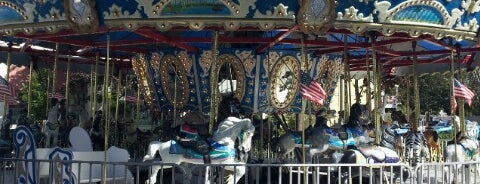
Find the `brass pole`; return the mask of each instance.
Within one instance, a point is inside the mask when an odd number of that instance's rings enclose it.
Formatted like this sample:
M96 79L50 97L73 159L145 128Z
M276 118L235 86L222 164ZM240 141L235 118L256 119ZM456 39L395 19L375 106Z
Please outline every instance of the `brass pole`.
M344 37L344 71L345 69L344 77L344 81L343 85L344 85L343 93L339 93L344 96L342 97L344 98L340 97L341 100L344 99L343 103L342 101L340 102L341 106L340 110L344 112L342 117L344 121L344 123L346 122L349 112L350 101L349 100L350 96L349 92L350 78L349 74L350 70L349 66L348 41L348 35L345 34L343 37ZM342 87L340 91L342 92Z
M91 94L89 95L90 105L89 110L92 116L94 114L92 113L94 108L93 107L94 102L93 98L94 100L94 95L93 91L94 87L93 88L94 84L94 65L91 65L90 82L90 89L89 93Z
M406 83L406 97L407 95L406 99L405 106L406 109L405 109L407 116L409 116L411 112L410 111L410 106L411 90L411 85L410 76L407 76L406 79L407 80Z
M302 99L302 109L301 116L299 124L301 124L302 136L302 163L305 164L306 162L305 155L306 157L305 140L305 122L303 116L304 118L306 114L305 113L306 106L309 104L308 101L303 98ZM305 38L305 34L302 34L301 39L301 59L302 64L300 68L301 68L302 71L303 69L307 70L308 68L307 54L305 44L304 42ZM307 172L306 167L303 167L304 175L303 174L304 180L305 182L307 177ZM295 72L297 71L292 71Z
M32 92L32 83L33 67L33 60L31 60L30 63L29 75L28 90L28 95L27 112L27 117L30 117L31 109Z
M366 53L366 63L367 81L366 85L367 83L366 89L367 87L366 94L366 104L369 110L373 109L372 108L371 103L371 81L372 81L370 73L370 59L367 51ZM368 44L368 37L366 37L366 41Z
M115 114L115 132L114 141L117 142L117 138L118 131L117 133L118 128L119 114L119 102L121 94L120 88L121 84L122 76L122 71L123 70L119 69L119 75L117 85L116 105Z
M69 103L69 88L70 76L69 78L70 72L70 67L71 57L69 54L67 57L67 68L66 75L65 92L65 97L67 107Z
M50 108L49 107L50 102L49 97L48 93L49 95L50 80L50 70L47 73L47 84L46 95L47 93L46 102L47 102L46 105L46 117L48 117L48 113ZM49 68L50 69L50 65Z
M218 106L218 102L219 98L218 93L218 71L217 66L218 60L217 62L218 52L218 31L214 31L213 33L212 44L213 44L212 49L212 58L210 81L211 96L209 97L211 98L210 103L210 114L209 131L209 135L213 134L213 128L214 124L216 124L217 120Z
M173 108L173 123L176 127L177 125L177 120L176 122L177 118L177 76L178 74L176 72L176 67L174 67L175 72L174 81L174 91Z
M461 97L458 101L459 114L460 122L460 131L462 132L466 132L465 128L465 110L464 106L465 104L465 100L462 98ZM456 52L457 50L456 58L458 65L458 80L463 83L463 77L461 68L460 63L461 63L460 58L460 49L461 49L459 44L456 44Z
M450 74L451 72L450 79L450 86L451 84L450 91L450 97L451 103L454 101L455 101L454 90L453 91L454 85L455 73L454 58L455 50L452 50L451 53ZM454 143L455 145L458 143L457 136L456 136L458 131L460 127L458 127L456 122L455 121L455 110L451 104L451 121L453 125L454 129L453 135L452 135L454 139ZM454 179L456 182L457 177L454 173ZM457 149L455 149L455 155L459 155L457 153ZM452 42L452 39L450 39L450 42Z
M140 117L140 99L139 101L140 97L140 84L138 82L139 82L141 81L137 81L137 98L136 109L136 121L138 124Z
M418 75L416 70L417 66L417 59L416 48L417 42L415 41L412 42L413 61L413 71L414 89L414 101L415 111L414 109L415 115L415 122L410 122L413 123L418 124L419 117L420 115L420 104L419 100L420 100L419 96L418 81ZM416 132L418 131L418 125L415 126L417 129L416 130L412 130Z
M6 81L9 82L9 78L11 62L11 56L12 46L13 46L12 42L9 42L8 45L7 62L7 70L5 78ZM3 96L4 104L4 108L3 117L7 117L6 116L8 110L8 107L7 96L5 95Z
M126 108L127 102L127 95L128 79L128 74L126 74L125 77L125 85L123 86L124 92L125 101L124 102L123 117L124 120L126 117L126 110L127 106Z
M120 90L121 86L122 74L122 70L119 70L119 74L117 87L117 91L116 106L115 114L115 118L118 122L119 110L119 101L121 94Z
M56 43L55 56L54 61L54 65L52 77L52 95L55 95L56 91L56 78L58 63L59 47L59 43Z
M107 33L107 47L106 45L107 52L105 70L105 75L104 73L105 78L104 89L104 95L102 99L105 102L109 102L105 99L108 98L108 87L109 79L110 51L110 35L108 31ZM109 126L109 116L108 113L106 117L105 115L105 121L104 128L105 126L104 139L104 160L106 163L107 159L108 140ZM102 183L106 184L106 164L103 164ZM104 103L104 112L108 112L108 103Z
M376 45L375 47L376 40L376 36L374 32L373 31L370 35L371 39L372 62L373 66L373 70L374 74L373 73L374 89L374 94L375 92L374 101L374 122L376 132L381 132L380 112L379 110L380 106L379 104L381 103L380 98L381 92L379 88L379 69L380 69L379 65L379 61L377 61L376 56ZM375 141L378 146L380 143L381 138L380 134L375 134Z
M106 91L105 99L105 103L104 108L105 106L104 113L105 117L111 118L110 114L111 96L113 92L113 89L109 87L112 87L110 77L111 77L110 68L112 66L109 66L106 71L105 74L105 93ZM106 121L108 125L110 122L110 118L109 121ZM110 129L110 124L109 127ZM110 64L110 61L109 62Z
M93 93L93 106L92 111L93 115L94 115L97 109L96 110L97 102L97 93L98 71L99 56L99 52L97 49L96 55L94 71L94 76Z

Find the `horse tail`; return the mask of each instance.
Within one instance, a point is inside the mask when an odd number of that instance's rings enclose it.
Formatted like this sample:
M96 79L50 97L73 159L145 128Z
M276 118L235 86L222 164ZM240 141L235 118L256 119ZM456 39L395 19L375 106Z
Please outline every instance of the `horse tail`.
M439 136L437 132L433 130L431 130L431 132L433 135L434 141L437 142L438 142L439 138Z
M410 159L412 160L408 162L413 166L417 166L415 165L420 162L422 158L422 153L423 151L425 155L423 156L429 156L429 154L426 143L424 135L422 133L414 132L410 132L406 134L405 139L405 150L406 158Z

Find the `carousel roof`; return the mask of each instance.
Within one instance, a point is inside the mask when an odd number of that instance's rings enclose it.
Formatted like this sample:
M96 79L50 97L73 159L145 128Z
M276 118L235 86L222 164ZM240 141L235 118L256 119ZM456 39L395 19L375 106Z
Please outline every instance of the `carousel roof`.
M447 69L454 54L454 61L463 67L476 67L480 54L476 54L480 49L477 43L480 2L468 0L352 0L306 0L300 1L282 0L272 1L250 0L115 0L104 1L84 0L0 0L0 42L1 58L9 51L14 51L13 64L29 65L29 60L44 61L49 65L57 55L60 61L72 60L76 66L71 70L88 70L92 67L80 67L86 64L93 64L98 56L102 62L110 58L117 68L131 68L135 60L155 62L157 67L143 68L136 66L150 77L151 86L145 86L156 98L157 107L171 106L172 96L165 87L167 81L159 80L168 77L166 68L159 68L159 57L168 58L172 54L181 59L174 67L182 65L186 67L182 90L182 105L206 109L209 105L209 84L207 76L210 65L201 59L211 59L210 50L217 48L221 54L227 53L235 57L224 56L228 60L241 58L246 77L237 79L238 96L244 104L259 110L268 110L272 95L268 95L268 74L274 65L270 60L281 58L289 62L295 59L301 61L302 46L305 46L310 62L310 75L321 78L322 63L333 60L331 67L342 68L339 63L347 50L350 70L356 72L364 71L371 67L374 59L381 62L384 70L401 75L410 73L413 62L417 58L419 70L433 72ZM286 95L287 102L278 102L277 106L298 110L301 106L301 97ZM332 93L335 86L334 80L327 90ZM218 43L213 40L218 31ZM137 54L145 54L146 58L139 58ZM293 57L285 59L286 52Z
M309 35L305 41L308 51L317 56L343 52L345 44L349 49L351 70L365 70L365 57L371 57L372 45L369 33L376 32L376 50L378 57L386 67L412 65L412 40L417 42L416 54L419 64L448 63L452 50L459 51L461 59L472 58L479 49L475 42L477 35L480 6L478 2L466 0L412 0L402 1L344 0L335 2L330 0L281 1L198 0L194 1L178 0L133 1L121 0L98 1L88 0L8 0L0 2L0 33L3 33L1 48L7 52L10 42L14 51L24 52L50 58L54 55L57 42L61 60L68 55L75 56L74 61L82 63L92 63L97 53L104 58L107 53L107 39L109 39L110 56L118 67L131 67L130 58L138 53L150 53L154 51L174 48L194 53L212 47L212 30L220 31L219 43L221 48L254 48L256 53L261 53L271 50L301 50L301 32Z

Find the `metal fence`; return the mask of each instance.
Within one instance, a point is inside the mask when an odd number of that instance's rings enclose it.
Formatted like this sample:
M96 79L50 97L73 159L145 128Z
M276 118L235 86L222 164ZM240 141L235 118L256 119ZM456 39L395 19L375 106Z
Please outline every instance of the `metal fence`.
M259 184L282 183L344 184L351 183L359 184L376 183L405 183L409 184L424 183L480 183L480 162L450 163L422 163L413 168L403 164L357 164L353 165L343 164L234 164L227 165L211 164L202 164L198 165L190 164L173 164L157 162L88 162L55 160L57 161L45 160L0 159L1 163L0 178L0 184L25 183L38 183L42 184L59 183L103 183L134 184L157 183L183 183L187 184L208 183L238 183ZM26 175L32 175L31 180L19 173L20 169L27 171Z

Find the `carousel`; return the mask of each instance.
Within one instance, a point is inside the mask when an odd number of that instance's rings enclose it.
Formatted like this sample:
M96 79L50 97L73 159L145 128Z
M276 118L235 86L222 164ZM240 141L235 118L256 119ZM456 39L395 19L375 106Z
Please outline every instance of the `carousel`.
M122 181L138 183L138 167L133 171L125 167L98 165L85 169L86 162L127 162L158 163L148 170L149 183L156 183L159 169L189 163L182 167L184 174L204 164L206 172L217 169L209 164L220 165L232 175L225 182L237 183L249 170L235 164L269 164L312 163L351 164L392 163L406 165L389 171L401 179L414 177L413 183L422 183L423 164L433 162L443 163L476 161L478 131L477 122L465 119L464 104L471 103L475 95L467 86L462 74L477 69L480 48L477 44L480 14L480 3L472 0L362 0L358 1L310 0L297 1L223 0L174 0L136 1L114 0L104 1L82 0L6 0L0 2L0 56L6 64L5 78L1 80L0 101L4 102L0 149L5 158L25 159L21 166L10 161L5 167L16 168L16 182L34 183L67 181L71 183L116 181L115 176L121 175ZM419 75L447 71L450 92L444 98L453 100L459 109L444 109L450 114L432 115L421 111ZM336 180L346 183L350 175L363 176L362 172L334 169ZM36 164L35 160L68 160L49 173L49 164ZM408 100L399 101L398 91L404 89ZM458 179L447 172L453 167L444 166L446 179ZM457 95L456 88L463 89L462 95ZM461 131L463 136L454 136ZM206 174L202 178L212 178Z

